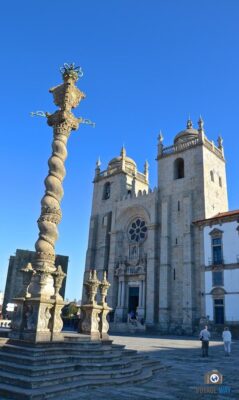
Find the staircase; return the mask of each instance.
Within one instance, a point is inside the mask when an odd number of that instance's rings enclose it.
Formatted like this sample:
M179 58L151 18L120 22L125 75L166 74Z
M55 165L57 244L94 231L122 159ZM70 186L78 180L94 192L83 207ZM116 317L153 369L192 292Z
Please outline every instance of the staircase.
M76 399L78 391L81 387L141 383L151 378L154 371L162 368L159 362L138 353L134 350L127 350L121 345L114 344L110 341L92 341L87 337L79 335L75 337L65 337L65 341L32 344L20 341L5 339L0 339L0 399L23 400L41 400L45 399L64 400L69 396Z

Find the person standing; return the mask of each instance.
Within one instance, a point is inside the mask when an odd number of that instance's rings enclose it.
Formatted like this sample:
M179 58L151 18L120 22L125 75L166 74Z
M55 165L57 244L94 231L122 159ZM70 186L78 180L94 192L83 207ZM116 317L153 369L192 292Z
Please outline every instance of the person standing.
M202 343L202 357L208 357L209 340L211 335L210 336L210 332L208 330L208 326L206 325L204 329L200 331L200 336L199 336Z
M228 327L225 327L223 333L222 332L223 343L224 341L225 356L230 356L231 350L231 340L232 336L230 331Z

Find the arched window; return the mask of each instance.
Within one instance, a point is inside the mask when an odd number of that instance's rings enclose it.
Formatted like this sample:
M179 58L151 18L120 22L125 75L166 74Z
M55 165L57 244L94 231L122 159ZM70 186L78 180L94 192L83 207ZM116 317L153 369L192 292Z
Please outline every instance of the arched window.
M106 200L110 198L111 185L110 182L106 182L104 185L103 192L103 200Z
M179 158L175 160L174 165L174 179L179 179L184 178L184 160L181 158Z
M210 173L211 181L214 182L214 173L211 169Z

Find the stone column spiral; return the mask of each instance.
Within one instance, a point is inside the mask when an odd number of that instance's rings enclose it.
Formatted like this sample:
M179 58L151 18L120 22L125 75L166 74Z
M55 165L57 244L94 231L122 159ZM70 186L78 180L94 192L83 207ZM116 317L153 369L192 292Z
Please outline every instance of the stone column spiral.
M21 332L17 337L37 341L52 339L55 333L60 332L62 327L61 312L64 303L59 294L58 280L59 268L56 271L55 262L55 243L58 237L58 231L57 227L62 217L60 204L64 193L62 183L66 173L64 164L67 156L67 141L72 130L76 130L82 120L74 116L71 110L76 107L85 96L74 84L82 74L80 67L75 68L74 64L69 65L65 64L61 70L63 79L63 83L50 89L50 93L52 93L54 98L54 102L59 108L54 114L45 113L48 125L53 127L54 136L52 146L52 154L48 161L49 170L48 175L45 180L45 193L41 201L41 213L37 222L39 229L39 236L35 244L35 257L32 263L33 272L30 284L28 288L28 294L29 298L25 299L23 303L19 299L15 299L18 307L13 325L16 331Z

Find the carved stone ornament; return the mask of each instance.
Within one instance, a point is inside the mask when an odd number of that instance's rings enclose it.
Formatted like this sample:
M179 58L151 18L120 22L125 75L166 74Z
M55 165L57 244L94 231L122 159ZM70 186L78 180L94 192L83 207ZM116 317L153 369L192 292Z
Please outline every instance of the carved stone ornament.
M88 299L87 298L88 304L96 304L95 298L97 293L97 290L100 284L100 281L98 280L96 270L90 271L89 278L84 284L86 288Z
M25 267L21 268L20 271L21 272L23 277L22 286L19 293L17 297L21 297L26 298L30 297L30 294L28 293L28 289L31 279L32 275L34 272L33 268L31 263L28 263Z
M54 281L55 293L55 297L59 299L59 298L62 299L62 297L59 293L60 290L62 286L63 281L66 276L66 275L63 271L61 266L60 265L57 267L57 271L54 274Z
M100 337L103 339L108 339L109 324L107 318L107 316L112 309L106 305L105 305L100 315Z
M111 286L109 282L107 281L106 276L106 271L104 271L103 278L99 286L100 296L101 296L100 305L103 305L101 306L107 305L106 301L105 301L109 287Z

